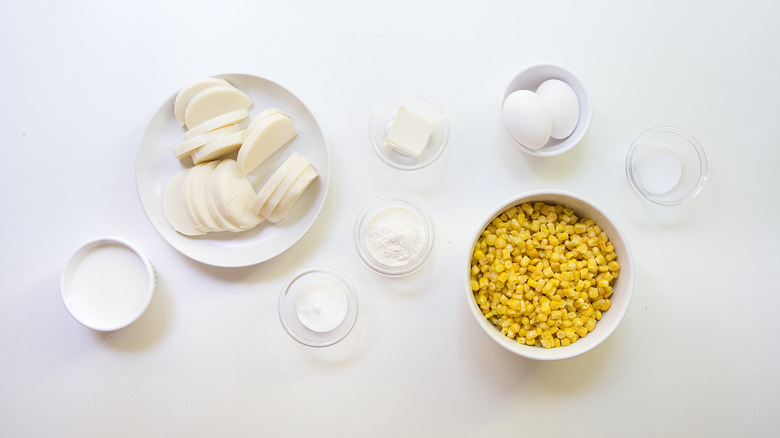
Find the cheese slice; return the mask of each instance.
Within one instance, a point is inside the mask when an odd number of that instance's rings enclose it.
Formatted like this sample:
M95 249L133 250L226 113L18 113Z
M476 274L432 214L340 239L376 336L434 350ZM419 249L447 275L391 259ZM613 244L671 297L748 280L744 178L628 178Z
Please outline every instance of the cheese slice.
M220 115L206 121L186 131L183 136L185 140L192 138L223 127L240 123L249 116L249 111L246 109L238 109L240 110L231 111Z
M216 216L227 221L231 226L226 229L230 231L239 231L253 228L264 220L249 209L256 193L250 182L241 172L235 160L226 159L219 162L209 178L207 185L207 201L212 212L216 212Z
M187 127L194 127L218 116L232 111L250 108L253 104L252 99L244 93L231 85L217 85L205 89L199 92L192 97L187 105L184 115L185 123Z
M310 164L304 157L298 155L300 158L293 161L286 173L277 186L273 190L270 195L260 208L258 215L268 218L298 177Z
M194 164L199 164L223 157L239 149L243 142L246 134L246 130L241 130L226 136L221 137L192 151L191 156Z
M292 152L294 153L278 168L274 172L271 176L256 194L250 207L252 211L261 216L260 210L265 205L290 171L296 169L303 169L308 162L303 156L296 152ZM300 170L296 171L299 175Z
M313 167L307 166L305 170L301 173L291 187L287 191L282 199L271 214L268 217L269 222L278 223L286 217L303 194L311 184L319 175Z
M237 161L242 172L247 175L271 155L294 138L297 134L295 127L290 118L283 114L273 114L262 120L248 132L246 139L240 149L237 157Z
M210 87L220 85L230 85L227 81L217 78L208 77L198 79L188 84L180 90L175 99L174 104L174 113L175 117L182 127L185 125L184 117L185 109L191 98L199 92Z
M254 117L251 121L247 131L250 132L259 125L262 121L275 114L281 114L285 116L290 117L279 109L275 108L267 108Z
M221 138L240 131L240 125L229 125L205 133L176 144L173 149L175 155L177 159L182 159L189 155L194 151L201 147Z
M218 225L218 226L221 231L240 232L244 230L235 225L233 223L223 216L216 204L215 198L211 194L211 190L207 181L207 196L206 198L209 211L212 217Z
M188 202L184 195L183 185L185 176L190 169L183 169L172 177L167 186L164 197L164 210L167 220L176 231L184 235L191 236L206 234L196 227L194 221L189 212L188 207Z
M221 227L216 223L209 211L206 196L206 184L209 177L212 172L217 166L218 162L210 162L205 164L192 167L188 172L183 183L184 196L187 201L188 210L197 228L204 232L222 231Z

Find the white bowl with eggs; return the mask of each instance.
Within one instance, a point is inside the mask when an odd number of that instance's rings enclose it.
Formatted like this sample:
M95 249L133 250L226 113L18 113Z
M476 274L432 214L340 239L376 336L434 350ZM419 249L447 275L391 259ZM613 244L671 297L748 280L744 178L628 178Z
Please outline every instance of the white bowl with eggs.
M590 127L592 116L592 101L589 93L579 78L566 68L551 64L533 64L523 68L514 75L505 88L502 97L499 111L502 125L508 135L520 150L534 156L546 157L559 155L571 149L582 141Z
M464 288L467 304L476 322L492 341L515 354L535 360L558 360L576 357L594 349L608 339L615 331L626 315L633 295L635 271L633 257L627 239L614 222L603 210L591 201L576 194L564 191L545 190L525 193L511 198L501 203L487 213L482 221L472 232L473 241L464 267ZM505 334L485 316L478 303L471 285L473 256L479 240L484 230L498 217L511 208L527 203L532 204L538 202L559 205L572 209L578 218L590 218L607 234L617 256L616 260L620 265L620 270L612 285L613 291L610 297L611 307L605 311L591 332L568 345L551 348L544 348L538 345L527 345L519 343Z

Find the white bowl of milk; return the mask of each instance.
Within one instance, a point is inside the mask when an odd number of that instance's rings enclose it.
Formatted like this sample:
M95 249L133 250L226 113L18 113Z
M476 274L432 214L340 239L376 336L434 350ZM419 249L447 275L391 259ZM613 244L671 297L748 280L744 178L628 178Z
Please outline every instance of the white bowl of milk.
M61 296L66 308L76 321L89 328L99 331L114 331L127 326L139 318L147 309L156 288L156 274L154 268L147 258L132 244L123 239L115 237L98 237L85 242L74 251L62 273L61 282Z

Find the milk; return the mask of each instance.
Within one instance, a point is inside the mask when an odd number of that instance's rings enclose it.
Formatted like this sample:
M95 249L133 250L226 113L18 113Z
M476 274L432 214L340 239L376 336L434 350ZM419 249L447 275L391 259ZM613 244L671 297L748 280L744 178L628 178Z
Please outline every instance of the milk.
M131 249L119 244L108 243L94 246L86 250L73 268L68 283L68 305L73 313L79 316L87 325L108 326L115 326L131 320L144 310L151 286L148 272L143 260Z

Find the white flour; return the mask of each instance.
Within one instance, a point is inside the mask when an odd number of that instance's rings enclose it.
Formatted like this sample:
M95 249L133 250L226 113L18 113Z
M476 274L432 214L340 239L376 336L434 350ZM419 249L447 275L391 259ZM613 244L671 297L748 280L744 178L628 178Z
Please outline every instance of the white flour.
M366 240L366 245L369 252L377 261L386 266L397 267L405 265L417 259L423 250L425 243L425 226L423 220L416 214L405 209L396 207L381 211L372 218L367 227Z

